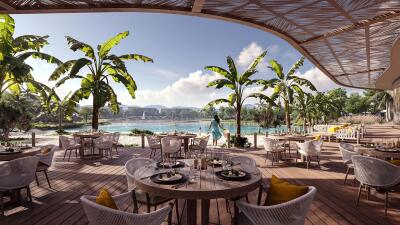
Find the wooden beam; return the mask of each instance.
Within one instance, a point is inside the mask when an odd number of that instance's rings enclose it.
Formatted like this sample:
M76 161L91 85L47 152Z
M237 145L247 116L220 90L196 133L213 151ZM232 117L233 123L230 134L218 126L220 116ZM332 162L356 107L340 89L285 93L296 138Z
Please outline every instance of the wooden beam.
M202 11L205 0L195 0L192 7L192 12L196 13L200 13Z
M371 76L370 59L370 37L369 26L366 26L365 28L365 32L366 48L367 65L368 73L368 81L371 86Z
M390 12L386 13L373 17L374 18L359 21L350 25L344 26L317 36L312 37L306 40L300 42L299 44L302 45L317 41L331 37L343 33L352 31L358 29L364 28L373 24L380 22L386 21L386 20L400 16L400 10Z
M344 74L334 75L335 77L348 76L356 75L364 73L368 73L373 72L382 71L386 69L387 68L379 68L375 69L372 69L368 70L360 71L349 73Z
M16 9L3 1L0 1L0 7L1 7L7 10L11 11L15 11Z
M336 1L332 0L328 0L329 3L338 11L345 17L350 21L353 23L356 23L357 22L348 12L344 10L344 8L339 5Z

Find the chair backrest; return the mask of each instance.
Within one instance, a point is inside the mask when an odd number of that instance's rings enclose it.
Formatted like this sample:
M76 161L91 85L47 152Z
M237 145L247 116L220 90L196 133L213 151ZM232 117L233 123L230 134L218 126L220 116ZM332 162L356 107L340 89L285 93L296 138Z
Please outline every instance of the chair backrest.
M206 149L207 147L208 142L210 135L206 135L208 136L198 138L194 138L193 140L193 144L196 145L200 146L202 149Z
M375 187L391 187L400 184L400 167L399 167L388 162L383 160L371 157L358 155L352 156L352 161L354 165L354 173L357 180L363 184Z
M160 140L159 136L155 135L146 135L146 138L148 142L150 148L155 147L161 144L161 140Z
M309 140L311 141L306 141L303 143L299 143L298 145L300 149L309 155L319 155L319 153L320 153L316 147L315 143L314 145L314 140Z
M59 137L61 144L61 148L64 149L69 149L71 146L71 142L70 138L69 138L65 136L62 135L60 136Z
M118 143L120 137L120 133L119 132L115 132L114 134L113 132L113 141L116 143Z
M282 225L297 225L304 224L304 222L310 206L316 193L316 188L311 186L306 194L293 200L281 204L270 206L261 206L249 204L241 201L237 202L237 206L246 216L254 225L263 225L267 224Z
M278 142L277 140L266 137L263 137L264 147L264 148L267 152L271 152L276 151L276 150L278 146Z
M342 156L343 162L346 164L351 163L351 157L354 155L359 155L358 153L354 151L354 146L348 143L339 143L338 146Z
M240 167L245 171L249 173L253 173L256 169L256 162L254 159L247 156L233 156L232 158L231 156L231 161L235 164L240 164Z
M128 187L128 191L130 191L136 188L136 186L134 180L134 174L136 170L144 166L149 165L156 162L154 160L146 158L135 158L128 160L125 164L125 170L127 179Z
M51 166L53 161L54 155L58 147L54 145L46 145L48 146L43 146L42 149L47 148L51 148L51 149L48 153L42 154L44 153L38 153L40 154L36 155L39 159L39 163L40 162L48 166L49 167Z
M163 154L168 153L170 153L169 154L178 152L181 148L182 144L182 139L180 139L173 137L165 137L161 139L162 148Z
M113 144L113 138L112 134L105 134L93 140L94 147L97 148L104 149L108 149L112 148Z
M316 150L319 152L321 152L323 144L323 140L321 139L317 140L313 140L314 145Z
M96 203L95 201L96 197L94 196L81 196L80 200L86 215L91 225L129 225L161 225L171 211L173 206L169 205L150 213L140 214L118 210L106 207Z
M35 156L27 156L29 157L24 157L16 159L0 164L0 185L0 189L15 189L27 186L35 179L35 175L38 162L39 162L39 158ZM1 178L3 176L12 176L12 179Z

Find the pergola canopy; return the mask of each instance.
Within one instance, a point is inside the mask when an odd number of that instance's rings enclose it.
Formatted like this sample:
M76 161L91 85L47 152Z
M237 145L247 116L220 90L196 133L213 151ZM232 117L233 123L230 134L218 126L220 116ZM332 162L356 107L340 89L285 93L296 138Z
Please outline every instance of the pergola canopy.
M191 15L225 20L240 23L270 32L286 40L298 50L336 83L346 86L364 88L391 89L400 85L400 41L397 41L400 30L400 1L367 0L228 0L1 0L0 5L1 13L15 14L20 13L56 13L79 12L153 12Z

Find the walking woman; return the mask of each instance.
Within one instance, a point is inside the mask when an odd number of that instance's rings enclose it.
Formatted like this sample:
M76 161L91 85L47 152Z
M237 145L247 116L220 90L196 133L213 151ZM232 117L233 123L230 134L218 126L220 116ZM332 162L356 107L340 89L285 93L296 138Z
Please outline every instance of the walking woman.
M211 128L211 132L213 137L213 145L217 145L217 141L222 137L222 134L219 128L224 129L221 124L220 121L220 117L219 119L218 115L214 115L214 119L211 122L209 127L209 131Z

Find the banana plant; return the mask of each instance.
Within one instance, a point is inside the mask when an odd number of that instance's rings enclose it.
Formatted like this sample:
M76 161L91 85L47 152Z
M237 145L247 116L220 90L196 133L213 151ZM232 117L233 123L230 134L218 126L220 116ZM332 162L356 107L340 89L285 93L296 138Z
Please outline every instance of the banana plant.
M46 102L46 104L44 107L49 113L53 114L57 114L58 118L58 130L59 132L63 132L63 119L66 118L70 120L72 119L72 117L73 113L77 112L76 108L77 104L76 102L71 100L71 92L70 92L65 96L61 99L57 94L53 88L52 90L48 92L50 93Z
M224 103L228 104L229 106L233 107L236 113L236 137L241 137L241 113L242 107L246 99L251 98L257 98L265 100L271 104L275 105L274 101L267 96L261 93L253 93L246 96L244 94L246 89L250 86L256 83L257 80L252 80L251 77L258 72L256 69L257 65L261 62L266 55L267 51L265 51L259 56L251 63L249 68L243 73L239 73L236 67L234 60L229 56L227 58L228 70L217 66L206 66L205 69L215 72L222 76L223 78L215 80L209 83L206 87L215 87L216 89L220 89L224 87L230 89L231 93L225 98L216 99L208 103L205 107L209 107Z
M48 45L48 36L25 35L14 38L15 21L12 17L6 14L0 14L0 98L5 92L9 92L19 96L22 89L26 87L32 92L34 92L41 89L42 83L35 81L31 73L33 68L25 61L32 57L32 58L44 60L50 63L61 65L62 62L56 58L48 54L39 51L45 46ZM45 99L45 96L41 97Z
M92 129L98 130L99 109L103 107L108 103L113 113L119 113L119 104L116 93L111 85L111 79L115 82L123 84L133 99L135 98L135 92L137 89L136 83L127 69L125 63L126 60L140 60L144 62L153 62L152 58L137 54L126 54L117 56L111 53L112 48L120 43L120 41L128 36L129 32L125 31L106 41L102 44L97 46L97 53L94 48L88 44L79 41L69 36L66 37L70 49L74 51L79 50L85 54L85 57L67 61L57 67L50 77L50 81L57 81L54 87L59 87L68 80L73 79L80 79L80 88L70 95L71 104L76 104L83 99L88 99L91 95L93 98ZM88 69L89 73L82 75L84 68Z
M310 93L304 92L300 92L298 93L297 93L294 104L294 106L297 110L299 115L303 121L303 130L306 131L307 122L311 122L312 121L308 121L310 117L313 112L314 108L314 96Z
M270 60L269 64L270 64L269 68L275 73L277 77L269 80L259 80L258 83L264 86L264 90L270 87L274 88L271 98L275 99L279 99L282 103L284 107L285 113L285 120L288 130L292 129L291 128L291 120L290 116L292 109L292 105L294 102L294 97L295 93L304 93L303 88L306 87L313 91L317 91L316 90L315 86L308 80L295 75L296 71L303 65L304 61L304 57L302 57L294 64L286 74L283 71L283 66L275 60Z

